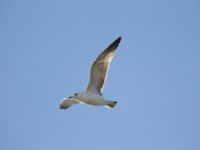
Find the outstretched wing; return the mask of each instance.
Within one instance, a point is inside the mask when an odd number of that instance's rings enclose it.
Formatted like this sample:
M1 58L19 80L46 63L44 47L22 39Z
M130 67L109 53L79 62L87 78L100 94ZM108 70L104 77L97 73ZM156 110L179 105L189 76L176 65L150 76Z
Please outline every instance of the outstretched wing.
M121 37L118 37L115 41L108 46L97 58L94 62L91 67L90 74L90 78L89 83L87 89L87 91L93 92L97 94L102 95L103 86L106 78L107 72L109 68L111 62L114 55L114 53L119 44L121 40Z
M61 101L60 105L60 109L67 109L71 106L75 104L79 103L79 102L73 99L69 98L65 98Z

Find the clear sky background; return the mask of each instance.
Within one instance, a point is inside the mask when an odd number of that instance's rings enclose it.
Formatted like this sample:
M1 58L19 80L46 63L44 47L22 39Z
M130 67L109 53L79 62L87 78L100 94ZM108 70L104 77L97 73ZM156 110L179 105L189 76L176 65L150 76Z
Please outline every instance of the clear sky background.
M0 0L0 7L0 90L0 150L7 150L104 150L200 150L200 2L196 0L102 0L97 1L91 0L80 1L76 0L36 0L32 1L14 0ZM110 100L117 100L118 104L113 110L102 107L93 107L85 105L77 105L65 111L59 110L59 103L62 98L84 90L88 82L90 65L101 51L105 48L118 36L122 36L122 40L111 65L104 91L104 97Z

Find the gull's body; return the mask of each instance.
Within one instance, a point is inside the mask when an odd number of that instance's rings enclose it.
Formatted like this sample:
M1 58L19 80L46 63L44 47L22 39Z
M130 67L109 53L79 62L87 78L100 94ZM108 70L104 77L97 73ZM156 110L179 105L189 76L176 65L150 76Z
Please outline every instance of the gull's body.
M117 102L115 101L105 100L102 95L103 86L106 79L107 72L109 69L109 67L113 57L115 51L118 46L121 39L121 37L119 37L104 50L97 58L93 63L91 67L90 74L90 78L89 83L85 92L75 93L74 96L67 97L63 99L60 105L61 110L62 109L66 109L75 104L82 103L95 106L102 106L109 107L111 108L115 106Z

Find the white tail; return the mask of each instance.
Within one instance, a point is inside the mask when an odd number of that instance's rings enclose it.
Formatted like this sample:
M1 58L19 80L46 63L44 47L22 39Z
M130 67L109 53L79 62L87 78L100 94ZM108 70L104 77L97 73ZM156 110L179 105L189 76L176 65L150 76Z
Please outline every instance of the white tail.
M107 101L106 107L112 108L116 106L117 102L118 101Z

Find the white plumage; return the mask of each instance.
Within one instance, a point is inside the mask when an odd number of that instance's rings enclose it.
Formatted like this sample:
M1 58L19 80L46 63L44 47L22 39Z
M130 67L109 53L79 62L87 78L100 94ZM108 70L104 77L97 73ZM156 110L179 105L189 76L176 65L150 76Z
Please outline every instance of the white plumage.
M60 104L60 108L62 109L66 109L75 104L82 103L95 106L103 106L107 107L112 108L115 106L117 102L116 101L112 101L106 100L103 98L102 93L103 88L106 78L108 70L116 49L118 46L121 40L121 37L119 37L107 47L96 59L93 63L91 67L90 74L90 78L89 83L87 87L86 91L73 94L75 95L73 96L67 97L62 100Z

